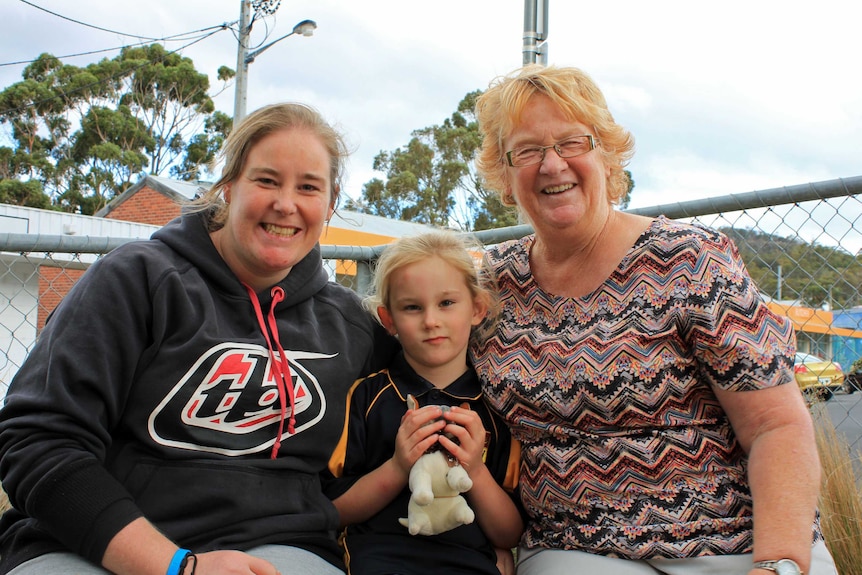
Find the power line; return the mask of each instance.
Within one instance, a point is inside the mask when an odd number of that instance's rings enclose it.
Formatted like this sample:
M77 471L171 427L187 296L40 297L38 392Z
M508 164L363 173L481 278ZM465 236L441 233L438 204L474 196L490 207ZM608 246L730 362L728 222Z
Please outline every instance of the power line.
M80 25L98 30L120 35L137 38L142 40L151 41L157 41L157 39L135 34L130 34L105 28L79 21L52 11L37 5L27 0L19 0L19 1L32 7L57 17Z
M185 41L193 39L202 39L212 34L205 34L195 37L190 35L213 30L220 30L227 29L234 23L225 23L220 25L166 37L154 40L157 42L166 42ZM54 56L59 60L90 55L119 50L130 47L135 47L150 44L150 41L143 41L116 47L95 50L59 56ZM0 67L34 63L37 59L0 63Z
M154 42L183 41L193 38L193 41L175 50L166 52L170 54L179 52L219 31L227 29L234 31L233 27L237 22L224 23L217 26L212 26L198 30L161 38L156 38L127 33L109 29L77 20L52 11L38 5L28 0L18 0L23 3L57 17L89 28L138 39L142 41L119 47L82 52L58 57L54 56L58 60L77 57L144 45ZM265 21L268 16L273 18L282 0L252 0L252 4L255 10L254 16L263 15L260 19ZM0 110L0 115L18 112L28 109L51 100L49 98L42 101L32 102L26 105L5 110ZM112 80L124 74L118 74L105 80L80 87L67 94L73 94L97 86L103 82ZM39 58L32 60L0 63L0 67L33 63ZM264 43L269 38L271 31L267 22L264 37L260 44ZM194 38L189 35L208 31L213 31ZM235 36L239 41L239 37L235 32Z
M128 72L142 68L153 63L148 61L129 70L125 70L106 79L91 83L66 92L65 95L69 95L84 91L115 79L120 78L128 74ZM11 113L13 114L39 105L50 101L54 99L53 97L38 101L29 103L25 105L0 111L0 116L4 116ZM177 53L215 34L225 28L219 27L220 28L202 36L175 50L167 51L165 56Z

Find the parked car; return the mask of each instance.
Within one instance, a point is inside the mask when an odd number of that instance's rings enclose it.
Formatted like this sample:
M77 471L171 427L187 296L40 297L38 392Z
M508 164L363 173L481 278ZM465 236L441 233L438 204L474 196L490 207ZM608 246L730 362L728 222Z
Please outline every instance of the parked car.
M846 375L843 388L846 393L853 393L857 391L862 391L862 358L858 358L851 366Z
M840 364L810 354L798 352L795 357L794 370L797 383L805 396L812 400L829 400L835 392L843 388L845 377Z

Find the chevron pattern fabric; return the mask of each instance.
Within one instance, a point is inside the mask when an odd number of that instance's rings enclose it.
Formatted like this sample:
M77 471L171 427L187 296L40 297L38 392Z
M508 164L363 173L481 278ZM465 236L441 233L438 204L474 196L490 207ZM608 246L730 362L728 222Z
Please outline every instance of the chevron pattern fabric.
M486 263L497 278L502 313L492 335L473 348L472 358L491 404L503 415L522 445L520 489L530 519L523 545L582 550L624 558L678 557L751 552L752 504L746 477L746 460L712 388L743 391L793 383L792 362L796 341L789 321L770 312L761 299L733 243L722 233L660 217L644 232L613 273L596 292L582 298L562 298L543 292L532 279L528 259L534 236L500 244L486 253Z

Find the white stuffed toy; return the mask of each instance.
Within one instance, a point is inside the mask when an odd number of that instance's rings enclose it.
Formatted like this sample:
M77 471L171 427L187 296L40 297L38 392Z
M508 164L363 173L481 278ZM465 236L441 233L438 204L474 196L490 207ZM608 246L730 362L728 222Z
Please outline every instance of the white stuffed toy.
M475 514L461 494L472 489L472 481L463 467L456 461L441 448L422 455L411 468L409 479L411 495L408 505L408 517L399 519L400 524L408 528L410 535L435 535L474 521ZM408 396L408 407L415 410L416 402L412 396Z

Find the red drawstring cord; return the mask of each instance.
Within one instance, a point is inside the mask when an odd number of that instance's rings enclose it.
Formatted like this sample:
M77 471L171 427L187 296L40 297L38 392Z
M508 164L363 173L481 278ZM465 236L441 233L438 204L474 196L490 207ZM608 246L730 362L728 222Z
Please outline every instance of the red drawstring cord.
M254 290L250 286L243 284L249 295L262 333L266 341L271 361L271 369L276 381L281 412L278 431L271 454L271 459L276 459L280 447L284 429L284 421L287 410L285 395L289 397L290 405L290 415L288 423L288 434L295 434L295 397L289 365L286 355L280 343L277 326L275 319L275 306L284 299L284 290L278 286L273 287L271 292L272 300L268 317L269 327L276 344L280 358L276 358L267 324L264 320L259 300Z
M281 359L281 374L284 387L288 395L291 409L288 424L288 434L295 434L295 391L292 381L289 363L284 350L280 342L279 334L275 317L275 308L277 304L284 300L285 294L283 288L276 286L271 290L272 302L268 317L268 321L271 332Z

